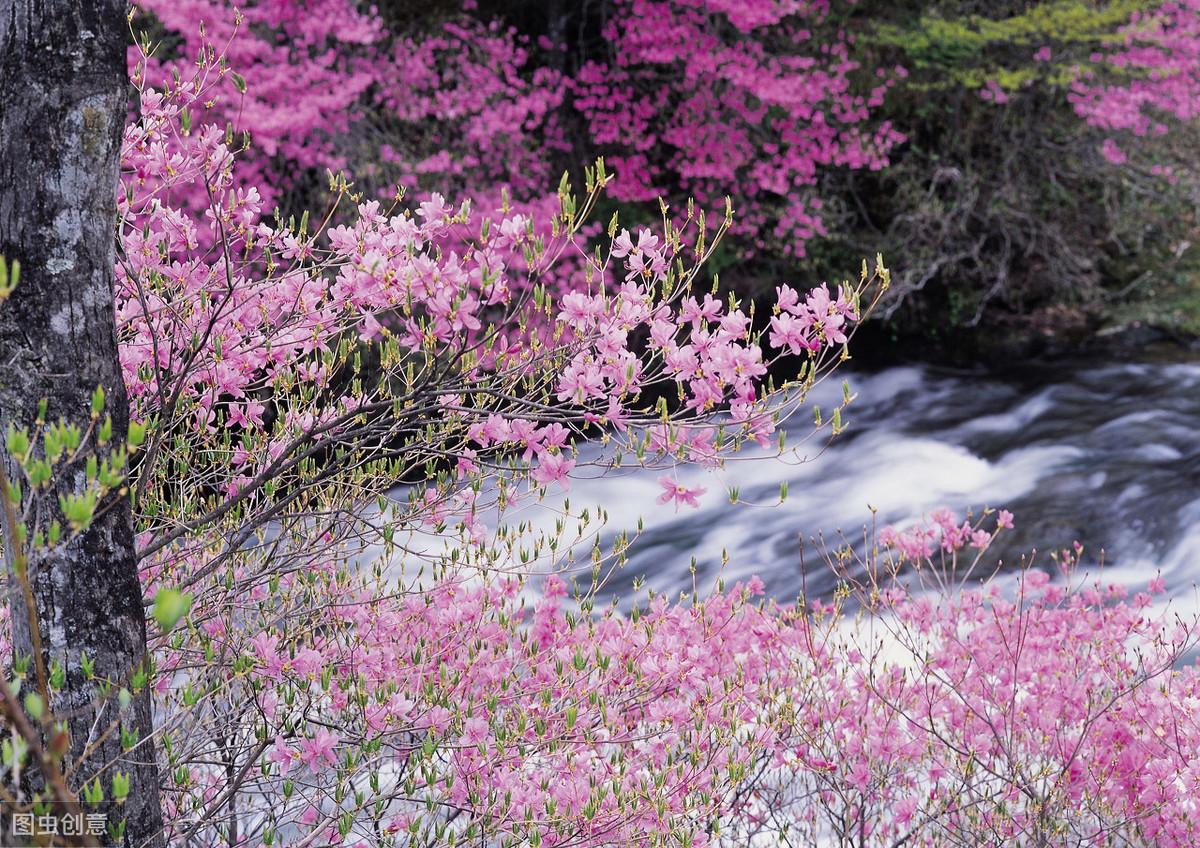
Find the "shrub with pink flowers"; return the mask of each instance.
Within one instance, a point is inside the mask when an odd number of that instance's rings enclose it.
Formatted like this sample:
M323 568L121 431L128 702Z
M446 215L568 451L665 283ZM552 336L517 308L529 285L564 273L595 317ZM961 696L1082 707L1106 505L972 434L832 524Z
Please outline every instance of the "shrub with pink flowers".
M235 162L241 179L257 188L268 211L306 174L322 175L326 169L337 171L348 167L343 138L353 124L360 120L367 91L375 81L376 51L385 34L378 17L360 12L352 0L317 0L305 3L269 2L233 5L217 0L183 0L144 5L165 32L143 32L140 44L130 47L130 69L141 66L146 79L192 78L195 59L203 51L224 57L233 74L224 90L209 88L209 97L188 104L188 120L198 127L210 125L237 133L237 142L250 148ZM208 200L200 193L192 200L197 208L204 208ZM139 29L147 25L145 15L135 18ZM155 36L165 36L165 42L154 41Z
M829 12L829 3L727 2L694 3L671 0L638 0L616 4L603 33L611 48L611 60L585 62L575 78L574 105L585 116L592 142L606 150L618 174L613 195L624 200L650 200L670 189L684 190L707 204L730 192L739 199L740 227L752 246L786 256L803 256L806 241L825 232L820 197L813 191L821 168L880 169L886 165L889 149L904 138L887 120L873 127L869 121L892 80L886 77L865 93L855 92L850 78L859 65L850 57L852 38L843 31L815 36Z
M735 819L736 845L768 837L793 844L916 845L1195 845L1200 765L1195 708L1200 691L1197 666L1178 667L1197 639L1196 621L1154 608L1152 595L1164 591L1158 577L1134 597L1079 567L1079 547L1052 555L1056 576L1027 565L1010 578L992 574L984 559L993 535L1013 523L1007 512L966 522L941 509L919 526L879 533L879 550L858 560L844 591L831 605L813 601L801 620L805 635L798 649L788 653L794 665L783 727L742 796L742 814ZM849 626L842 612L847 598L860 600L861 611Z
M378 17L342 0L296 3L271 0L244 10L246 31L233 41L226 58L247 84L241 97L219 96L208 116L250 132L251 148L241 168L272 183L268 209L297 178L316 169L350 167L354 175L385 191L396 182L425 192L461 192L497 208L502 187L518 202L542 201L556 160L572 163L580 148L570 135L583 133L588 157L603 153L615 173L609 196L620 201L650 201L667 192L692 196L703 205L715 205L731 194L740 208L734 235L749 254L766 247L782 256L803 256L805 241L824 231L816 182L823 168L883 168L890 148L904 137L887 122L871 122L892 77L886 75L863 90L851 81L860 66L850 55L853 38L827 22L828 4L634 2L617 4L604 19L605 54L588 57L571 75L530 55L567 50L542 36L537 47L510 26L463 16L416 34L388 33ZM150 70L184 73L200 44L194 21L206 20L208 43L223 43L233 31L234 10L222 0L145 4L180 41L172 58L152 60Z
M376 9L343 0L264 0L242 9L243 23L225 52L240 82L214 94L192 118L227 125L248 148L235 167L259 189L267 212L279 203L288 215L323 203L324 169L346 169L362 194L390 203L397 184L407 187L410 205L440 195L471 198L477 212L495 216L514 209L537 223L550 221L558 201L548 190L563 172L602 153L614 175L606 196L648 224L656 196L692 196L708 207L731 195L740 213L713 266L746 292L770 291L761 281L781 265L827 276L865 250L904 255L886 311L926 334L928 321L973 326L996 314L1058 303L1095 311L1104 293L1179 261L1194 174L1186 157L1196 103L1195 8L1186 2L1004 3L986 8L915 4L607 0L596 5L433 3L419 10L393 2ZM223 45L236 28L229 0L146 3L162 36L149 71L185 73L202 41L194 22L204 20L208 42ZM579 270L571 257L547 270L549 284L564 292ZM1079 215L1062 212L1063 195L1107 198Z
M888 272L864 268L859 282L801 295L784 285L770 321L699 288L697 272L729 225L729 208L714 229L694 206L656 231L609 226L607 246L591 251L580 229L609 178L599 161L580 197L564 182L546 240L522 213L482 218L434 193L412 211L363 199L345 223L266 220L260 191L241 182L227 132L190 117L234 76L218 46L203 43L191 75L151 85L147 63L134 65L141 115L124 134L116 327L135 421L137 472L130 484L141 523L138 542L147 594L187 612L163 617L153 642L159 737L172 841L422 840L442 844L477 838L544 843L627 844L635 833L698 841L748 768L759 732L754 706L770 686L753 628L733 639L728 625L761 616L736 593L680 608L658 601L637 617L564 608L560 571L600 583L623 554L624 542L573 565L579 541L593 538L602 515L564 506L563 526L542 533L509 521L523 503L566 488L579 467L716 465L747 441L783 447L775 431L834 362ZM564 255L576 255L582 280L562 297L540 282L540 271ZM530 571L547 573L542 600L527 619L522 594ZM577 450L581 437L599 435L609 451L585 460ZM796 378L767 386L768 368L799 363ZM331 178L332 208L355 200L343 178ZM115 487L103 474L84 510ZM674 499L693 505L698 490L675 486ZM408 481L406 496L387 494Z
M680 466L720 467L749 444L762 456L787 451L782 426L847 354L852 335L891 283L881 258L841 285L777 286L769 303L741 301L709 284L704 267L736 221L724 182L746 182L756 195L746 233L787 218L773 234L796 249L820 224L807 197L817 166L878 167L895 134L860 130L883 91L854 99L848 36L817 47L800 23L825 16L824 4L635 2L606 31L621 53L611 66L591 65L567 88L599 137L644 133L651 143L586 170L582 192L563 178L543 219L501 197L370 197L333 172L323 213L286 219L264 211L285 189L269 169L342 165L339 140L380 78L367 60L383 38L373 16L330 0L309 18L289 4L265 3L246 13L253 36L243 46L215 21L172 63L134 54L138 113L124 132L118 210L117 331L133 421L127 445L109 446L100 391L88 432L57 426L4 434L18 479L0 494L14 514L33 514L52 475L74 473L80 482L53 537L12 540L37 549L86 526L108 497L132 497L151 632L149 668L108 687L108 698L150 688L155 700L155 738L121 740L129 752L156 746L170 845L697 846L726 844L1194 846L1200 793L1200 676L1181 661L1196 642L1196 623L1152 607L1161 580L1133 598L1085 573L1076 550L1057 554L1055 577L1031 567L994 575L987 552L1014 519L1006 510L961 518L948 510L829 553L842 584L833 598L767 602L760 579L674 598L649 593L623 609L596 601L637 538L629 533L601 542L605 508L569 500L572 478L627 468L657 469L660 504L695 509L707 489L680 482ZM504 76L504 97L473 77L454 41L471 42L470 62L512 69L525 63L508 34L452 26L428 42L403 42L404 81L429 97L383 100L399 121L472 127L466 146L432 163L400 152L390 160L418 180L433 172L503 184L505 168L525 171L520 190L537 191L542 174L521 137L491 145L501 104L515 123L543 125L557 103L545 77ZM349 122L330 126L309 113L252 141L267 157L248 157L227 122L247 114L262 122L298 92L348 75L362 86L327 91ZM605 191L642 200L668 172L701 201L662 207L654 226L589 225ZM120 792L121 774L70 775L82 801ZM812 436L836 435L853 394L847 385L841 405L817 416ZM699 43L703 55L670 93L658 81ZM168 28L216 7L197 2L156 10ZM308 66L314 76L278 76L258 91L250 68ZM4 771L29 765L21 745L6 743ZM464 87L443 98L441 73L453 66ZM534 504L555 513L548 527L523 511ZM725 137L710 134L712 109L725 116ZM260 55L276 30L290 37Z
M1170 120L1178 124L1195 121L1200 115L1200 6L1193 0L1172 0L1158 6L1136 11L1102 53L1092 55L1101 62L1101 67L1084 75L1073 87L1071 100L1078 114L1092 125L1136 139L1165 135L1171 130ZM1123 165L1128 157L1116 139L1106 138L1104 144L1104 156L1115 165ZM1157 162L1157 173L1173 179L1170 167Z

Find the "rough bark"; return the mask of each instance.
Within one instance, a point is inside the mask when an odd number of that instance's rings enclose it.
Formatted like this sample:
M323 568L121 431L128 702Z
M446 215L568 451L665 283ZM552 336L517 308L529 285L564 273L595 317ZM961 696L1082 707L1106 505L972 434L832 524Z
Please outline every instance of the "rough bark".
M11 423L32 428L40 399L48 399L48 420L66 419L87 429L92 392L103 385L113 423L113 443L124 444L129 408L117 356L113 306L115 209L121 131L126 117L128 83L124 61L128 36L125 0L0 0L0 254L22 262L21 280L14 294L0 306L0 433ZM123 711L115 698L100 699L96 683L85 678L80 665L84 652L95 662L95 677L126 683L145 655L146 627L133 544L133 522L128 497L113 497L87 531L53 550L31 553L29 570L37 616L32 618L18 593L11 593L14 651L30 657L34 649L30 622L36 619L47 665L56 661L67 671L64 689L51 702L56 715L70 715L70 784L76 789L102 766L101 783L107 789L115 770L131 777L130 797L121 808L105 807L111 821L125 820L124 846L163 846L158 773L152 741L150 704L145 687ZM81 473L57 481L35 522L43 526L57 516L57 494L81 485ZM119 732L111 733L86 759L80 755L114 722L137 733L139 745L123 753ZM10 457L2 456L11 477L15 470Z

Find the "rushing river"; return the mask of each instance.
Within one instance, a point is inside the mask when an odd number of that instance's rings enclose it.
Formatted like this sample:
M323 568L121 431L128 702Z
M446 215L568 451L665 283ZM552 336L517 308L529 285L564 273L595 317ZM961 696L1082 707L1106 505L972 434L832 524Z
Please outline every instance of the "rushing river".
M697 509L655 505L658 472L639 471L572 483L572 503L604 503L611 516L603 537L635 528L640 516L646 526L615 589L641 574L655 590L673 592L690 588L693 556L701 585L710 585L727 550L726 579L760 575L775 598L792 599L802 589L825 596L834 583L811 539L860 538L875 507L878 525L905 525L936 508L1005 507L1015 513L1017 526L988 553L1011 564L1037 547L1037 563L1050 567L1047 551L1079 541L1085 545L1084 561L1094 567L1103 559L1106 580L1140 588L1161 569L1172 596L1191 607L1200 561L1200 361L1032 367L1006 373L948 371L918 366L897 367L870 374L845 372L813 394L827 409L841 392L840 378L848 379L857 396L848 413L849 428L825 448L810 441L812 457L802 463L767 460L735 463L717 472L680 468L682 482L708 487ZM728 486L739 486L742 500L777 506L729 504ZM778 505L780 484L787 481L789 497ZM794 426L797 437L810 419L801 417ZM804 576L801 565L801 536L805 539Z

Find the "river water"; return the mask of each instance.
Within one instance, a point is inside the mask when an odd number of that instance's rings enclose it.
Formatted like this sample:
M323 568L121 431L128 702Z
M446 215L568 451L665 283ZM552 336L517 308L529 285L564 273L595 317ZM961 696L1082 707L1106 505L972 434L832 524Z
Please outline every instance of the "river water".
M806 462L771 459L734 463L719 472L679 468L681 482L708 487L697 509L655 505L661 472L637 471L572 482L571 503L603 503L611 514L602 538L646 524L612 590L621 597L634 577L645 576L648 587L673 594L692 587L692 558L702 588L720 571L728 581L759 574L771 596L790 601L805 587L810 595L827 596L835 582L812 540L860 539L874 507L878 526L908 524L936 508L1003 507L1014 512L1017 526L988 551L988 559L1013 564L1037 548L1036 563L1052 568L1047 551L1083 542L1085 565L1104 571L1103 580L1141 588L1160 571L1177 602L1192 608L1200 564L1200 361L1093 363L1028 366L1002 373L952 371L923 366L896 367L872 373L840 372L835 383L817 388L813 400L830 409L846 378L858 396L848 412L848 429L826 447L814 443ZM741 500L774 505L729 504L728 486L739 486ZM780 483L788 482L788 498L779 505ZM802 435L809 418L800 418L793 435Z

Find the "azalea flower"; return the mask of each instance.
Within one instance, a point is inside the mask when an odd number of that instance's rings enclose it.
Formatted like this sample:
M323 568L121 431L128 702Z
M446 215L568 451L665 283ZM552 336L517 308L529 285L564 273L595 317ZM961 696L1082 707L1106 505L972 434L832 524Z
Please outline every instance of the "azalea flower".
M267 755L267 761L280 764L280 773L285 774L289 771L296 757L296 752L289 748L282 736L277 735L274 740L274 744Z
M686 504L694 508L699 508L698 497L706 493L707 489L703 487L689 488L667 476L663 476L657 480L664 490L657 498L657 504L665 504L672 501L676 504L676 512L681 504Z
M564 489L568 489L567 476L575 465L575 461L566 457L561 453L543 452L539 457L538 465L531 474L532 478L540 485L545 486L552 482L558 482Z
M310 769L315 770L319 762L323 760L327 765L336 765L337 758L334 750L340 740L339 736L322 727L317 729L313 736L302 743L300 756L300 760Z
M462 745L467 746L474 746L480 744L487 738L490 728L487 720L479 716L466 719L463 728L463 733L460 740Z
M809 334L810 321L795 318L790 314L785 312L780 315L772 317L770 321L770 344L774 347L780 349L786 347L794 354L814 350L819 347Z

